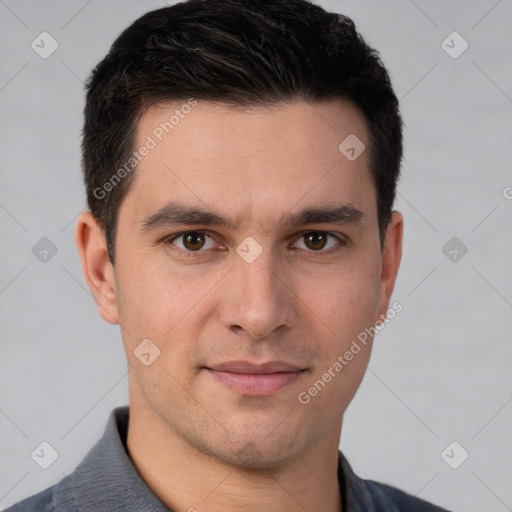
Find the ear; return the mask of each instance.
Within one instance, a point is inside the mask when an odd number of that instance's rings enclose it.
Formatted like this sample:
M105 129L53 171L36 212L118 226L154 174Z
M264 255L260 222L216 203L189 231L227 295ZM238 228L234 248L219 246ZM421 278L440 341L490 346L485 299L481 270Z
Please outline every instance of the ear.
M90 211L84 211L79 216L75 232L75 242L78 249L85 278L97 304L99 312L104 320L113 324L119 323L119 317L116 296L114 270L108 256L105 236L103 230Z
M403 227L403 216L398 212L393 210L391 219L386 232L381 265L380 292L379 319L384 319L388 308L391 295L393 290L401 259L402 251Z

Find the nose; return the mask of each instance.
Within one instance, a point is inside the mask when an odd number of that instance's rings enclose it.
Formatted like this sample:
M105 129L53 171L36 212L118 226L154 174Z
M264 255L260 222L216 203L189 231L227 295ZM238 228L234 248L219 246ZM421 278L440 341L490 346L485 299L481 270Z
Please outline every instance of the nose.
M247 335L255 339L261 339L268 338L280 331L284 331L293 326L297 317L295 303L297 299L293 291L292 277L269 251L264 251L256 260L249 263L237 256L234 267L224 285L224 291L220 314L221 321L225 327L237 334Z

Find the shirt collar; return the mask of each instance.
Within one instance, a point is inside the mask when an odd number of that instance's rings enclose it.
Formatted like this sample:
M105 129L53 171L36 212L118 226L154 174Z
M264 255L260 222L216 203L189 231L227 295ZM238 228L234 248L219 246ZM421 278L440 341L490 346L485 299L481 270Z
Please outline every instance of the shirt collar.
M114 408L109 418L102 437L77 467L75 471L57 484L54 496L55 512L76 512L88 510L107 510L111 512L138 512L142 510L149 512L171 512L150 489L138 473L127 452L126 445L129 415L129 406ZM343 454L338 451L338 476L343 503L343 512L376 512L375 504L364 480L357 477Z
M80 463L74 472L58 484L54 498L55 512L80 512L90 510L104 510L110 512L138 512L142 510L149 512L169 512L168 508L160 501L140 476L128 455L126 447L129 413L129 407L125 406L114 409L109 418L103 436Z

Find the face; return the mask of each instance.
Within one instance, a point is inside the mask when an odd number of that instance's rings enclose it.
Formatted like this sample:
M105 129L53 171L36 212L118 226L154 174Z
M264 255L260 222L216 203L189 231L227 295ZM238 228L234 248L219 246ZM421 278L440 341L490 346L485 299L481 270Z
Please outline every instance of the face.
M365 329L374 325L386 311L400 259L401 217L395 212L383 253L380 249L375 190L369 170L368 151L363 151L355 160L337 147L352 133L369 148L366 124L357 110L343 99L313 104L301 102L245 111L202 101L185 111L175 104L152 107L139 122L136 147L152 146L138 164L135 178L119 210L115 269L106 270L103 286L91 284L105 320L120 323L130 371L130 405L145 404L171 431L202 451L228 463L262 466L284 463L329 437L338 442L342 416L361 382L368 362L372 340L354 343ZM161 129L176 109L188 112L167 133Z

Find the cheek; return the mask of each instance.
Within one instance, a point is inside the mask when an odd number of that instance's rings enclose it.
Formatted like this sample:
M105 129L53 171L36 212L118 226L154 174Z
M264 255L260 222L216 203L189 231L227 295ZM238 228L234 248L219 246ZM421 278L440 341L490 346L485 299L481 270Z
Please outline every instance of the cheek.
M310 301L311 310L315 302L316 308L309 316L316 323L315 338L322 347L322 361L316 366L303 390L302 403L308 400L309 405L321 412L326 424L335 424L351 402L365 374L371 354L372 340L370 328L374 325L378 310L378 279L370 273L366 273L366 278L354 272L351 279L341 280L324 289L324 293L317 292L315 301Z
M341 346L351 337L356 337L358 333L373 324L377 319L379 304L379 263L375 261L366 261L362 259L357 263L338 267L334 273L319 276L305 276L301 279L300 294L303 301L319 320L325 324L325 328L338 338Z
M119 261L116 273L116 294L122 329L127 350L132 349L144 339L148 338L152 340L160 347L161 334L165 330L164 321L170 322L169 300L172 295L169 287L165 281L161 279L158 269L151 265L141 264L134 258L127 262ZM163 309L167 309L166 313L162 314Z
M203 325L204 310L208 302L205 298L205 293L212 288L212 278L181 270L177 270L160 262L152 263L146 259L139 261L134 258L122 265L120 261L116 282L116 292L124 339L128 356L143 339L149 339L162 349L162 354L175 360L183 360L186 350L191 350L190 340L197 337Z
M132 371L139 388L149 403L165 398L169 403L177 404L176 390L181 389L174 379L178 379L181 385L186 385L193 376L190 367L194 357L194 346L191 340L198 338L202 327L197 320L197 312L201 307L201 287L187 279L177 278L177 274L160 265L153 265L132 260L124 269L119 268L119 285L117 289L124 347L129 366Z

